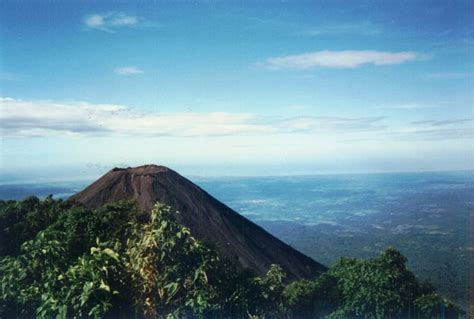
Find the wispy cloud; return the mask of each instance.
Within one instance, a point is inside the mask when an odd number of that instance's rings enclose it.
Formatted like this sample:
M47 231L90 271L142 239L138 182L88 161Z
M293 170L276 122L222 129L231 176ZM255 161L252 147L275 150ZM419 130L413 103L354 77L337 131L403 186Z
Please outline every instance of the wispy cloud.
M474 73L466 72L433 72L435 73L431 73L423 74L421 77L425 79L438 80L448 80L474 78Z
M2 124L0 130L3 137L18 137L82 135L90 135L107 136L111 135L130 136L173 136L184 137L207 136L262 135L299 133L304 134L318 133L323 134L343 134L349 132L369 132L386 128L380 122L384 119L380 117L352 118L303 116L299 117L263 117L252 114L232 113L142 113L130 108L120 105L80 103L61 103L50 101L26 101L3 97L0 101L0 120Z
M135 27L144 21L143 18L135 16L128 15L124 13L120 12L109 12L105 13L98 13L87 16L84 18L83 22L86 27L90 29L94 29L109 32L113 32L117 29Z
M422 103L411 102L409 103L405 103L392 105L378 106L374 107L375 109L390 110L407 110L426 109L430 109L438 107L435 105L430 105Z
M279 132L294 133L338 133L362 131L366 132L373 131L379 131L383 130L387 127L381 123L384 117L363 117L357 118L335 117L298 116L300 117L295 117L279 119L274 120L271 124L277 127Z
M370 64L378 66L383 65L389 65L400 64L420 59L424 57L417 52L399 52L377 51L364 50L358 51L351 50L345 51L332 51L326 50L322 51L311 52L295 55L291 55L268 58L264 63L258 63L258 65L277 70L282 69L288 69L305 70L317 68L354 68Z
M403 127L394 129L388 135L398 139L409 140L441 140L464 139L474 139L474 129L473 125L474 119L468 118L462 118L460 119L427 120L414 121Z
M474 127L452 127L448 128L440 127L436 128L432 127L433 128L417 129L409 129L394 131L388 135L390 137L395 138L398 140L406 140L413 141L420 140L435 141L448 140L465 139L474 140Z
M19 81L21 78L21 76L15 73L7 72L0 72L0 80L3 81Z
M114 69L114 72L119 75L122 75L127 76L132 75L143 74L144 72L143 70L135 66L126 66L122 67L119 67Z
M268 29L282 34L286 34L292 36L315 37L322 36L343 36L347 35L364 36L373 36L382 34L386 31L380 24L376 24L370 21L358 20L336 23L313 23L307 24L300 21L296 23L294 21L283 19L280 17L265 18L253 16L246 16L244 17L240 15L234 16L227 14L221 18L227 21L230 19L240 22L245 18L245 27L253 30L258 29Z
M340 35L359 35L370 36L382 34L383 32L382 28L379 26L369 22L363 22L359 23L344 23L336 25L332 25L309 28L300 31L296 34L303 36L313 37L327 35L331 36Z
M445 126L457 125L461 124L472 123L474 119L468 118L464 119L459 119L439 120L431 120L415 121L410 124L428 126L432 126L436 127Z

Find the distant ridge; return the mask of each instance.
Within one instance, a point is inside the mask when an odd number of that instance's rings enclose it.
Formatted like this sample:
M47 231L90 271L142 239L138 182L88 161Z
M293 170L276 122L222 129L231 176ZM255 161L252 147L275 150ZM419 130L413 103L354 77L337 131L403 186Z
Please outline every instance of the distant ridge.
M219 253L233 261L242 268L250 268L260 275L265 274L271 264L279 264L288 275L289 279L310 278L315 277L319 273L326 270L325 267L281 241L219 201L190 181L167 167L155 165L146 165L133 168L114 168L82 191L74 195L70 199L81 203L90 208L95 208L107 203L116 202L122 200L136 200L140 209L148 213L157 201L170 206L179 212L178 221L182 224L190 228L191 232L196 238L210 242L215 245Z

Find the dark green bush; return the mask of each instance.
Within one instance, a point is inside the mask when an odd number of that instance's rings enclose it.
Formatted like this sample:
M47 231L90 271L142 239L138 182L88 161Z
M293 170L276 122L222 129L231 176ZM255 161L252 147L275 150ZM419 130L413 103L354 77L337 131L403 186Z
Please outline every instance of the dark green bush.
M40 201L37 197L32 196L20 201L0 201L0 256L11 255L17 255L20 251L21 244L28 240L33 239L39 231L43 230L47 227L55 222L61 214L68 210L72 206L71 203L65 202L61 200L54 200L51 195Z

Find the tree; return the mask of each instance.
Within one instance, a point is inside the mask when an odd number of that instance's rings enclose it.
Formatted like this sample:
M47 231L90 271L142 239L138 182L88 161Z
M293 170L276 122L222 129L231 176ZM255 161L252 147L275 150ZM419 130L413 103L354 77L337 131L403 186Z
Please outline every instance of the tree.
M214 276L220 273L220 260L216 253L191 236L189 229L176 222L175 213L168 207L158 204L152 210L149 222L143 225L135 225L131 239L127 241L126 254L127 258L126 265L130 272L130 276L135 292L134 303L146 317L162 316L171 313L181 316L188 313L201 315L223 308L219 301L223 299L220 293L220 288L216 283L220 280Z
M403 318L413 316L414 314L421 315L425 314L430 316L436 314L440 314L441 307L437 307L441 300L434 295L434 288L418 282L413 273L406 268L406 258L398 251L392 248L388 248L378 256L372 259L366 260L351 258L343 258L330 268L329 274L335 277L342 296L340 305L332 315L334 317L395 318ZM460 313L458 309L452 307L452 311Z
M10 255L14 256L19 254L21 245L25 241L33 239L39 231L43 230L56 221L62 213L66 211L72 206L71 203L65 202L61 200L54 200L51 195L42 200L34 196L28 197L21 201L0 201L0 244L0 256Z
M301 280L292 282L287 285L283 293L284 309L291 318L319 318L327 315L335 310L341 298L340 292L335 278L328 273L323 274L315 280Z

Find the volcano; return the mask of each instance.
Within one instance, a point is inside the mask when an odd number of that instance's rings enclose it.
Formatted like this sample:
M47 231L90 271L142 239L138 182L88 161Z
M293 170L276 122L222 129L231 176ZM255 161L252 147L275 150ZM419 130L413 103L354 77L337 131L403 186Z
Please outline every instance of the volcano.
M270 234L262 228L250 221L219 201L195 184L167 167L154 165L146 165L133 168L114 168L82 191L72 196L70 200L76 201L90 208L96 208L105 204L125 200L135 200L140 210L144 212L150 212L156 202L164 204L179 212L176 217L180 223L190 229L192 235L199 239L212 244L220 254L236 264L241 269L248 268L261 275L267 272L271 264L279 264L287 274L289 279L314 278L327 268L296 250Z

